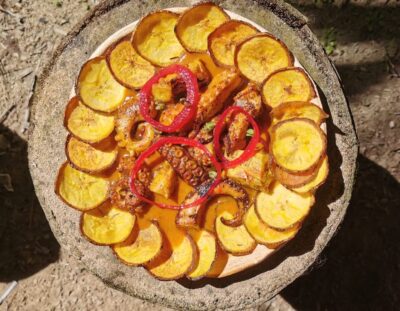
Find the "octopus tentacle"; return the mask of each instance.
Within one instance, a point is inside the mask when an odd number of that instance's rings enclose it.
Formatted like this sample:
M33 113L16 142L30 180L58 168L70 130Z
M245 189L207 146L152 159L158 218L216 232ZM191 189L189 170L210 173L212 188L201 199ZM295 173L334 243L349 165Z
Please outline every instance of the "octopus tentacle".
M184 147L175 145L168 144L163 146L159 149L160 154L167 160L182 179L190 185L194 187L197 187L208 179L209 179L208 171L195 160Z
M194 122L194 127L199 129L201 125L210 120L224 108L225 102L234 90L236 90L240 85L242 81L239 74L236 70L232 69L231 70L227 70L220 73L215 76L209 85L207 89L202 95L199 102L197 109L197 113Z
M229 219L221 218L222 223L226 225L235 227L240 226L243 222L243 217L250 205L250 202L248 194L244 188L239 184L230 179L224 179L214 190L212 195L228 195L232 197L237 201L238 207L238 211L233 219Z
M122 209L129 210L133 212L143 212L145 208L146 204L139 199L131 191L129 183L129 178L130 172L134 164L135 158L129 155L124 155L121 159L117 169L120 174L121 174L121 178L111 183L110 192L111 203ZM149 169L144 166L139 172L134 182L136 187L140 193L144 196L146 196L150 194L149 188L148 188L151 181L151 173Z
M187 148L187 149L189 153L198 164L204 167L208 167L212 166L212 163L210 157L201 150L201 149L193 147L192 147Z
M222 218L221 221L226 225L234 227L239 226L243 223L243 217L250 205L249 197L245 189L239 184L230 179L223 179L213 191L210 197L217 195L228 195L232 197L237 201L238 207L238 211L233 219L228 219ZM205 203L184 209L179 210L176 219L176 225L183 227L193 227L198 228L203 214ZM211 182L207 181L194 191L188 194L184 202L185 205L193 202L203 196L207 191L211 184Z
M236 150L244 149L246 146L246 136L249 125L249 123L245 115L241 113L236 114L229 122L228 134L224 138L224 143L228 154L232 154ZM243 108L247 112L254 118L259 117L262 109L262 103L261 96L258 90L256 85L250 83L247 87L236 95L234 99L234 105Z
M179 210L175 221L177 226L188 228L187 227L199 228L203 214L204 209L200 208L204 205L197 205L195 206ZM212 180L208 180L202 184L195 190L189 193L186 197L183 203L185 204L189 204L199 199L206 194L208 190L212 183Z
M130 153L136 155L140 153L146 149L150 146L152 142L158 135L154 129L150 124L146 123L138 123L145 121L141 115L139 110L139 106L136 99L130 96L125 102L118 110L115 127L116 131L115 139L120 147L127 149ZM142 131L141 139L136 140L132 138L131 133L136 127Z

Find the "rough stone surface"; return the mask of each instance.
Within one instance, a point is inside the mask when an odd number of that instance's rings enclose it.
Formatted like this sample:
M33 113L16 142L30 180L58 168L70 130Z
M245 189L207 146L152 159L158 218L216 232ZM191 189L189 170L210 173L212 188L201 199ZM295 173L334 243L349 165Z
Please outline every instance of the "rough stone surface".
M79 214L62 204L53 192L53 184L58 168L66 158L63 149L66 133L62 126L63 111L75 78L82 63L101 42L115 31L152 10L168 7L191 5L190 1L166 1L153 2L135 1L106 1L99 6L67 37L38 82L33 101L33 124L29 141L29 163L37 195L56 238L62 246L108 284L132 295L150 301L181 309L237 309L256 305L271 298L305 271L314 261L336 231L344 216L352 192L357 152L357 142L352 121L342 89L334 68L299 13L278 1L220 1L223 7L251 19L284 40L316 82L326 99L325 108L331 116L328 125L331 174L326 184L317 195L317 204L297 238L264 264L234 276L220 280L206 280L195 283L183 281L177 282L159 282L152 278L142 268L133 269L119 263L108 248L91 245L81 237L77 228Z

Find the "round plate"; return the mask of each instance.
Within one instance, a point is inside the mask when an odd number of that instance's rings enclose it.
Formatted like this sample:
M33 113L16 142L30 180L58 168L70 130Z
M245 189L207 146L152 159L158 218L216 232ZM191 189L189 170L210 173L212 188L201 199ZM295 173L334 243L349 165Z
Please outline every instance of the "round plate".
M243 256L238 256L228 255L228 260L222 272L218 276L218 278L226 277L244 270L261 262L278 250L279 248L274 249L268 248L264 245L258 244L255 250L251 254ZM110 46L121 38L133 32L139 20L137 20L117 31L111 35L97 47L95 51L90 55L89 59L102 55L106 50ZM251 24L257 28L261 32L265 32L269 33L269 31L259 25L248 19L226 9L227 14L233 19L241 20ZM322 104L316 87L311 77L310 78L317 95L311 102L322 108ZM171 8L164 8L167 10L179 13L183 12L188 7L175 7ZM304 68L295 56L294 66ZM70 96L71 98L76 95L73 87ZM321 126L326 133L326 126L324 122Z
M271 298L300 275L311 265L333 235L344 216L353 188L357 147L357 142L351 117L337 74L319 43L306 24L305 19L294 9L278 0L260 1L262 5L254 1L218 1L221 6L233 12L239 12L284 41L317 84L324 99L323 106L330 116L328 123L328 150L331 172L326 183L317 194L317 202L296 238L262 263L236 274L219 279L204 279L197 282L183 281L161 282L148 275L145 269L127 267L116 259L109 248L92 245L81 236L78 229L79 213L65 206L54 193L53 186L58 167L65 161L64 148L66 133L62 125L63 112L81 64L111 35L129 23L152 11L168 7L191 6L191 1L163 0L149 3L124 0L103 1L65 39L44 71L36 87L33 100L32 123L29 142L29 163L37 195L52 229L63 248L71 253L91 271L110 285L132 295L154 302L181 309L237 309L253 306Z

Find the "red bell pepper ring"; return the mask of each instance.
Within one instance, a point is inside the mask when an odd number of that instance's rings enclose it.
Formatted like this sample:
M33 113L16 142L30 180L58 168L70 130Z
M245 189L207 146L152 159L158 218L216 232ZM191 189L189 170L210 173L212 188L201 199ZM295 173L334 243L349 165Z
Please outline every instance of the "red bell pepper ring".
M186 126L195 116L197 111L197 107L200 97L197 80L196 76L187 68L181 65L175 64L160 70L150 79L146 83L142 88L139 94L139 100L140 112L144 119L155 128L163 132L170 133L177 132ZM171 125L165 125L152 118L149 111L151 100L152 86L158 82L162 78L171 74L179 74L186 86L186 103L184 109L176 116Z
M221 162L224 169L232 168L246 161L253 156L254 156L257 151L257 145L260 139L260 131L258 126L256 122L252 116L246 111L242 108L237 106L231 106L225 110L219 119L215 127L214 132L214 136L213 140L215 153L217 157ZM240 156L232 160L228 160L224 155L221 148L220 139L226 124L226 119L229 114L243 113L252 126L254 133L251 139L246 148Z
M221 172L222 170L220 164L214 156L210 152L206 147L197 141L192 139L181 137L166 137L160 139L154 144L140 155L137 159L133 168L132 169L130 177L130 186L131 190L139 199L152 205L156 205L162 208L172 209L176 210L183 209L198 205L204 203L208 198L208 194L212 192L215 187L220 183L221 179ZM208 190L203 196L191 203L186 204L174 205L170 205L153 201L141 195L136 188L134 181L137 175L145 160L162 146L166 144L176 144L185 145L201 149L203 152L209 156L211 161L215 168L217 175L213 182L210 186Z

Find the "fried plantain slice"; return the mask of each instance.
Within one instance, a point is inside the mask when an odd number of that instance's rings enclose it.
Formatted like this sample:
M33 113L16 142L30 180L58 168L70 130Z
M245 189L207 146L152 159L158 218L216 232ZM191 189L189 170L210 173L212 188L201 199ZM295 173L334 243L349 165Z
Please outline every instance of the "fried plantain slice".
M208 277L215 278L219 276L223 271L228 261L229 257L228 253L224 251L218 243L217 244L216 253L216 257L211 269L206 275Z
M270 151L274 161L279 167L288 172L293 174L302 173L307 173L313 171L320 162L320 159L325 156L326 148L326 136L314 121L303 118L295 118L280 122L273 126L270 131L271 136Z
M288 68L279 69L270 74L267 79L263 82L262 89L263 102L269 107L274 108L285 102L298 101L302 101L307 102L316 96L316 94L312 83L307 73L303 69L296 67Z
M163 237L157 222L138 218L138 232L137 236L133 236L134 239L130 240L129 239L113 246L113 250L119 259L126 264L134 266L145 265L155 258L162 251L163 243Z
M256 243L246 230L243 224L237 227L234 227L226 225L222 222L222 218L227 219L232 219L236 216L238 209L237 204L234 199L228 196L220 196L213 199L207 207L207 210L204 221L204 228L211 230L216 233L218 243L222 250L218 254L218 258L215 265L219 265L223 268L225 260L224 259L224 252L239 256L248 254L252 252L256 246Z
M314 196L308 193L303 195L299 194L288 189L278 182L277 181L269 192L261 192L256 196L255 205L256 212L260 219L270 227L277 230L287 230L294 227L306 217L315 201Z
M81 211L87 211L96 208L108 199L109 182L105 179L100 177L90 175L74 168L67 162L60 167L57 178L55 192L65 203L72 207Z
M304 118L309 119L313 121L319 126L328 116L321 108L314 104L309 102L293 101L295 102L286 102L279 105L271 110L270 114L272 121L272 125L285 120L296 118Z
M229 15L221 8L212 2L206 2L204 3L200 3L195 5L183 12L179 18L175 27L175 33L182 46L189 52L207 52L207 38L211 32L224 22L230 19Z
M276 248L280 246L295 236L299 230L302 225L298 224L287 230L283 231L279 231L271 228L259 219L258 215L256 213L254 205L252 205L246 214L244 220L244 224L246 228L252 237L259 243L265 245L269 248Z
M245 22L237 20L229 20L222 24L209 35L207 40L208 42L208 48L210 55L213 59L216 64L223 67L229 67L234 66L234 54L236 45L245 39L249 37L258 33L258 30L253 26Z
M196 266L193 271L187 274L188 279L197 280L203 277L211 270L214 263L216 259L217 253L217 248L216 239L214 235L206 230L202 229L198 230L190 230L189 232L197 246L199 257Z
M174 30L179 14L168 11L160 11L151 13L144 17L138 24L131 40L133 46L138 53L154 65L164 67L176 62L183 54L184 50L176 36Z
M318 168L317 173L314 179L313 179L306 184L300 187L292 188L293 191L300 193L305 193L314 191L320 186L324 183L329 173L329 169L328 158L329 157L325 156L320 167Z
M79 140L73 136L69 135L66 142L66 154L68 159L73 166L80 170L84 172L91 173L96 173L101 172L111 167L114 163L117 158L118 152L113 146L102 146L102 149L95 148L95 147Z
M222 222L222 219L228 219L234 216L227 211L223 211L215 220L215 229L218 240L222 248L227 252L236 256L240 256L250 254L254 250L257 245L256 241L250 235L243 224L239 226L234 227L226 225Z
M271 169L272 173L276 180L277 180L286 187L290 189L302 186L314 179L318 171L319 170L315 169L313 171L300 174L293 174L286 171L282 169L273 162L271 164Z
M100 245L110 245L123 242L128 238L134 228L136 220L136 216L127 211L121 210L112 206L109 206L105 208L99 208L88 212L82 213L81 217L80 226L82 234L92 243Z
M80 103L78 97L73 97L69 102L65 111L64 124L70 133L82 141L89 143L96 143L108 137L114 131L114 117L106 115L96 112Z
M92 59L88 61L83 65L79 74L75 88L76 93L82 102L89 107L95 110L103 112L111 112L117 109L123 102L127 94L127 89L116 81L108 67L105 57L101 56Z
M234 55L235 65L244 77L259 84L261 84L273 71L286 67L293 66L294 60L292 55L284 43L269 34L264 33L256 35L244 40L236 46Z
M106 60L110 70L116 80L122 85L130 89L139 89L155 74L155 67L149 62L138 54L133 47L128 36L123 38L111 46L107 51Z
M165 261L160 264L153 265L151 262L147 267L150 273L155 277L162 280L173 280L178 279L189 273L193 270L196 265L198 258L196 245L192 239L189 234L185 234L180 244L172 248L172 255Z

